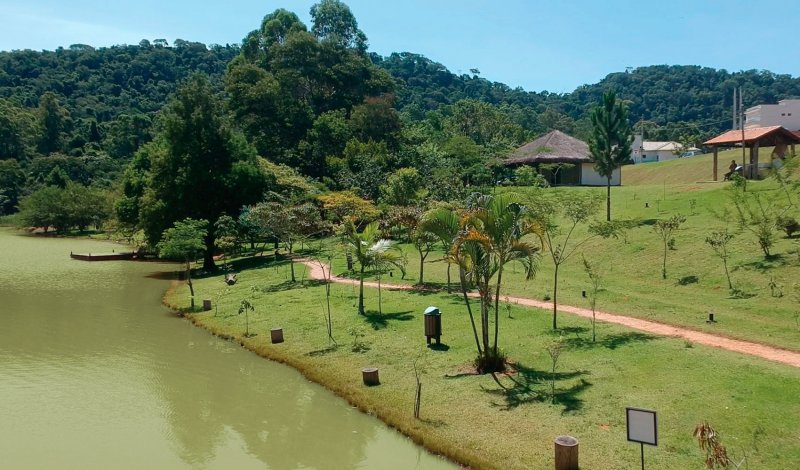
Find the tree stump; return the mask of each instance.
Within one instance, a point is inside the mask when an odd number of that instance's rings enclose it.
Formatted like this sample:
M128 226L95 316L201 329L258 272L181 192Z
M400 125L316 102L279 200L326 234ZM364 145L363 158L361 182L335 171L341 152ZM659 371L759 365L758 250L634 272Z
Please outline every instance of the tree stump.
M362 371L363 381L365 385L370 386L376 386L380 384L379 377L379 370L376 368L363 368Z
M271 340L272 344L276 344L284 342L283 332L282 328L273 328L275 329L271 329Z
M204 299L203 302L203 311L210 311L212 307L212 301L209 299Z
M578 458L579 454L578 440L570 436L558 436L555 440L555 470L579 470L579 462Z

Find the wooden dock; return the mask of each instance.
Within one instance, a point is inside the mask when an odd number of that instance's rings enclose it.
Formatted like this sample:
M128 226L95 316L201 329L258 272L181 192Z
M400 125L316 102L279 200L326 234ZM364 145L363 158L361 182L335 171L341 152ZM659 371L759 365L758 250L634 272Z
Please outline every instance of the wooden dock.
M102 261L125 260L132 260L137 258L137 254L134 252L106 253L89 253L83 254L70 252L70 258L85 261Z

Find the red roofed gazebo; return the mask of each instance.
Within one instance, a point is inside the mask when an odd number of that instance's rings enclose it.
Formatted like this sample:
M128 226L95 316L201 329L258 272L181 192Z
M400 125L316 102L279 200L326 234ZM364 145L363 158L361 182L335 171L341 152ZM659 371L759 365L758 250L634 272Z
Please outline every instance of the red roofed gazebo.
M791 155L795 155L795 144L800 143L800 136L780 126L772 126L768 127L756 127L740 130L731 130L703 143L713 146L713 180L718 181L718 146L744 145L744 148L749 148L749 163L742 156L743 175L747 178L752 179L757 177L759 165L758 158L758 151L760 146L775 146L773 153L780 158L784 157L789 147L791 148Z

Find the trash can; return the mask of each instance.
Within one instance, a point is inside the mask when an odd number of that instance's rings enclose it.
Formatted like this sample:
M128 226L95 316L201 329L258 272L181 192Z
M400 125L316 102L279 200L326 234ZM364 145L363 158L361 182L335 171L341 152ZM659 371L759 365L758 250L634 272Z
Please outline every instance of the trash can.
M440 339L442 331L441 322L441 311L436 307L431 306L425 309L424 314L424 319L425 335L427 340L427 344L431 344L431 339L435 337L436 344L440 344Z

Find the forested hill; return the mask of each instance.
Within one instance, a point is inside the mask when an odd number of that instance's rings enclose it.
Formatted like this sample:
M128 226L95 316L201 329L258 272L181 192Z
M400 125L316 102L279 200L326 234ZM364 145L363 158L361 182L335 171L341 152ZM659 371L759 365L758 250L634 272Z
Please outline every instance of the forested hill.
M177 82L197 71L210 75L212 82L219 83L228 63L239 53L239 46L207 45L178 39L171 47L164 39L153 41L143 40L137 45L124 45L96 48L87 45L77 44L54 51L39 51L25 50L0 53L0 96L26 107L36 107L44 92L54 92L60 97L73 118L91 118L102 122L111 120L118 114L132 110L147 113L158 111L175 88Z
M416 116L445 104L451 104L463 99L476 99L494 104L523 108L515 111L518 121L523 127L541 132L556 128L580 133L573 122L588 118L590 109L598 103L603 92L609 89L615 89L619 97L627 102L632 123L643 120L652 128L654 137L675 139L686 132L710 135L729 128L733 88L743 87L746 107L763 103L774 103L781 99L800 97L800 78L763 71L751 70L731 73L727 71L698 66L658 65L636 68L631 71L612 73L598 83L581 86L572 93L560 94L527 91L484 79L475 73L455 75L442 65L415 53L395 53L388 57L373 56L373 61L387 70L404 84L398 93L399 106Z
M631 121L643 120L651 126L653 138L677 138L676 133L709 135L728 128L733 87L742 86L747 106L800 96L800 78L753 70L733 73L700 66L650 66L611 74L596 84L585 85L568 94L528 91L485 79L476 73L456 75L442 65L421 55L405 52L383 57L371 53L373 63L389 72L399 83L396 106L411 119L422 119L426 112L466 99L474 99L504 107L516 124L535 134L557 128L580 135L586 132L588 112L598 101L603 91L612 88L628 103ZM22 51L0 52L0 99L24 108L36 108L43 93L54 92L70 115L73 127L89 130L92 122L109 123L122 114L152 114L160 109L179 81L197 71L208 74L215 87L221 87L221 79L229 62L241 52L238 45L220 46L177 40L171 45L163 40L142 40L140 44L96 48L78 44L52 51Z

